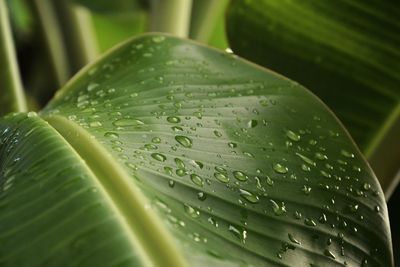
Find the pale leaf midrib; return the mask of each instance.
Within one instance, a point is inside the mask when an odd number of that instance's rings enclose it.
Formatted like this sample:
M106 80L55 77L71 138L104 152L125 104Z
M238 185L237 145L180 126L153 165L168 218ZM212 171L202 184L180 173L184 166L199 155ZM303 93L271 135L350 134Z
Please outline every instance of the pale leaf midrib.
M143 262L150 266L167 266L182 267L187 265L182 255L178 250L173 239L164 227L156 214L150 209L148 209L148 202L140 190L133 184L132 179L118 163L113 158L109 152L103 147L82 128L64 117L56 115L46 116L43 118L49 122L86 163L88 168L96 179L95 182L99 184L104 193L108 198L111 205L119 216L122 226L125 226L130 241L142 257Z

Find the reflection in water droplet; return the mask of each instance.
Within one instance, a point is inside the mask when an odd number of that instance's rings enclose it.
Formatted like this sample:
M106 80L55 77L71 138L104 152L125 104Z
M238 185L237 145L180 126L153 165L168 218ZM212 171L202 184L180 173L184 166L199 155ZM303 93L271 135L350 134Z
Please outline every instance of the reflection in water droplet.
M152 158L158 161L164 162L166 160L166 156L162 154L158 153L152 153L151 156Z
M175 136L175 140L180 144L185 147L188 148L192 147L192 140L189 138L185 136L180 135L176 135L178 136Z
M259 201L259 197L255 194L247 190L241 189L239 189L240 195L242 197L249 202L253 204L258 203Z
M288 172L288 168L278 163L276 163L273 167L273 168L275 172L280 174L284 174Z

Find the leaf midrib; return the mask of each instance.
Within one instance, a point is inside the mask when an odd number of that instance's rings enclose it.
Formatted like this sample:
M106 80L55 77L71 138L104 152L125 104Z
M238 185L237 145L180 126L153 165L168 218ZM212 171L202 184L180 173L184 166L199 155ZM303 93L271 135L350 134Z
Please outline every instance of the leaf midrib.
M146 266L171 266L182 267L187 265L182 255L178 250L173 239L164 227L156 214L150 209L148 209L148 202L140 190L133 184L132 179L104 148L86 131L75 123L61 116L56 115L44 116L44 118L57 131L85 162L95 181L103 192L112 208L114 209L121 224L127 232L128 239L137 250Z

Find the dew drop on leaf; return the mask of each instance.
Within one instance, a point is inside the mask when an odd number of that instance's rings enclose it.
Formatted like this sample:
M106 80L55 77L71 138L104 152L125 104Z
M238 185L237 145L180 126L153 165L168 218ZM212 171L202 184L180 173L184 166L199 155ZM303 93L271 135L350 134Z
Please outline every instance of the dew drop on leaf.
M187 204L184 204L184 210L186 214L190 217L195 219L199 217L200 216L200 212L199 211L195 209L191 206Z
M278 163L277 163L275 164L274 164L273 168L276 173L282 174L286 174L288 172L288 168Z
M202 187L204 185L204 181L203 180L199 175L195 174L191 174L190 177L191 181L198 186Z
M228 183L230 179L224 174L220 172L215 172L214 175L215 178L219 181L223 183Z
M167 121L170 123L179 123L181 121L179 117L173 116L169 116L168 118L167 116Z
M288 233L288 237L290 241L296 244L300 245L302 243L296 239L292 234Z
M249 202L253 204L258 203L259 201L259 197L255 194L247 190L243 189L239 189L240 195L243 198Z
M345 157L349 158L353 158L356 156L354 154L349 152L345 150L341 150L341 155L343 155Z
M180 135L176 135L178 136L175 136L175 140L180 144L185 147L188 148L192 147L192 140L189 138L185 136Z
M276 216L280 216L286 213L286 208L283 202L281 206L278 205L274 200L270 199L270 201L272 205L272 209L274 213Z
M113 132L106 132L104 135L104 137L116 139L120 137L119 136L117 133Z
M240 171L234 171L233 174L236 179L240 181L246 181L248 180L248 176L244 173Z
M152 153L151 156L152 158L158 161L164 162L166 160L166 156L162 154L158 153Z
M122 118L124 119L119 119L113 122L113 125L116 126L120 127L135 126L139 126L144 125L144 122L140 120L136 119L128 118Z
M162 140L158 137L153 137L152 140L153 143L160 143L161 141Z
M290 130L289 129L286 133L286 136L291 140L296 142L300 140L301 136L300 138L300 135L299 135L294 132Z

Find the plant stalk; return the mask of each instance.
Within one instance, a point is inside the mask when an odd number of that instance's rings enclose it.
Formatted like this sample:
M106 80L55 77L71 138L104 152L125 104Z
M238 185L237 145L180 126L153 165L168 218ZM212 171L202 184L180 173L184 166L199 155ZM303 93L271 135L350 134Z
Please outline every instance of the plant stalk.
M192 4L192 0L151 0L151 6L149 28L150 31L163 32L170 33L180 37L188 37L189 32L191 11Z
M27 110L27 106L19 71L17 58L10 24L6 2L5 0L0 0L0 62L1 66L0 77L0 115L12 112L23 112Z

